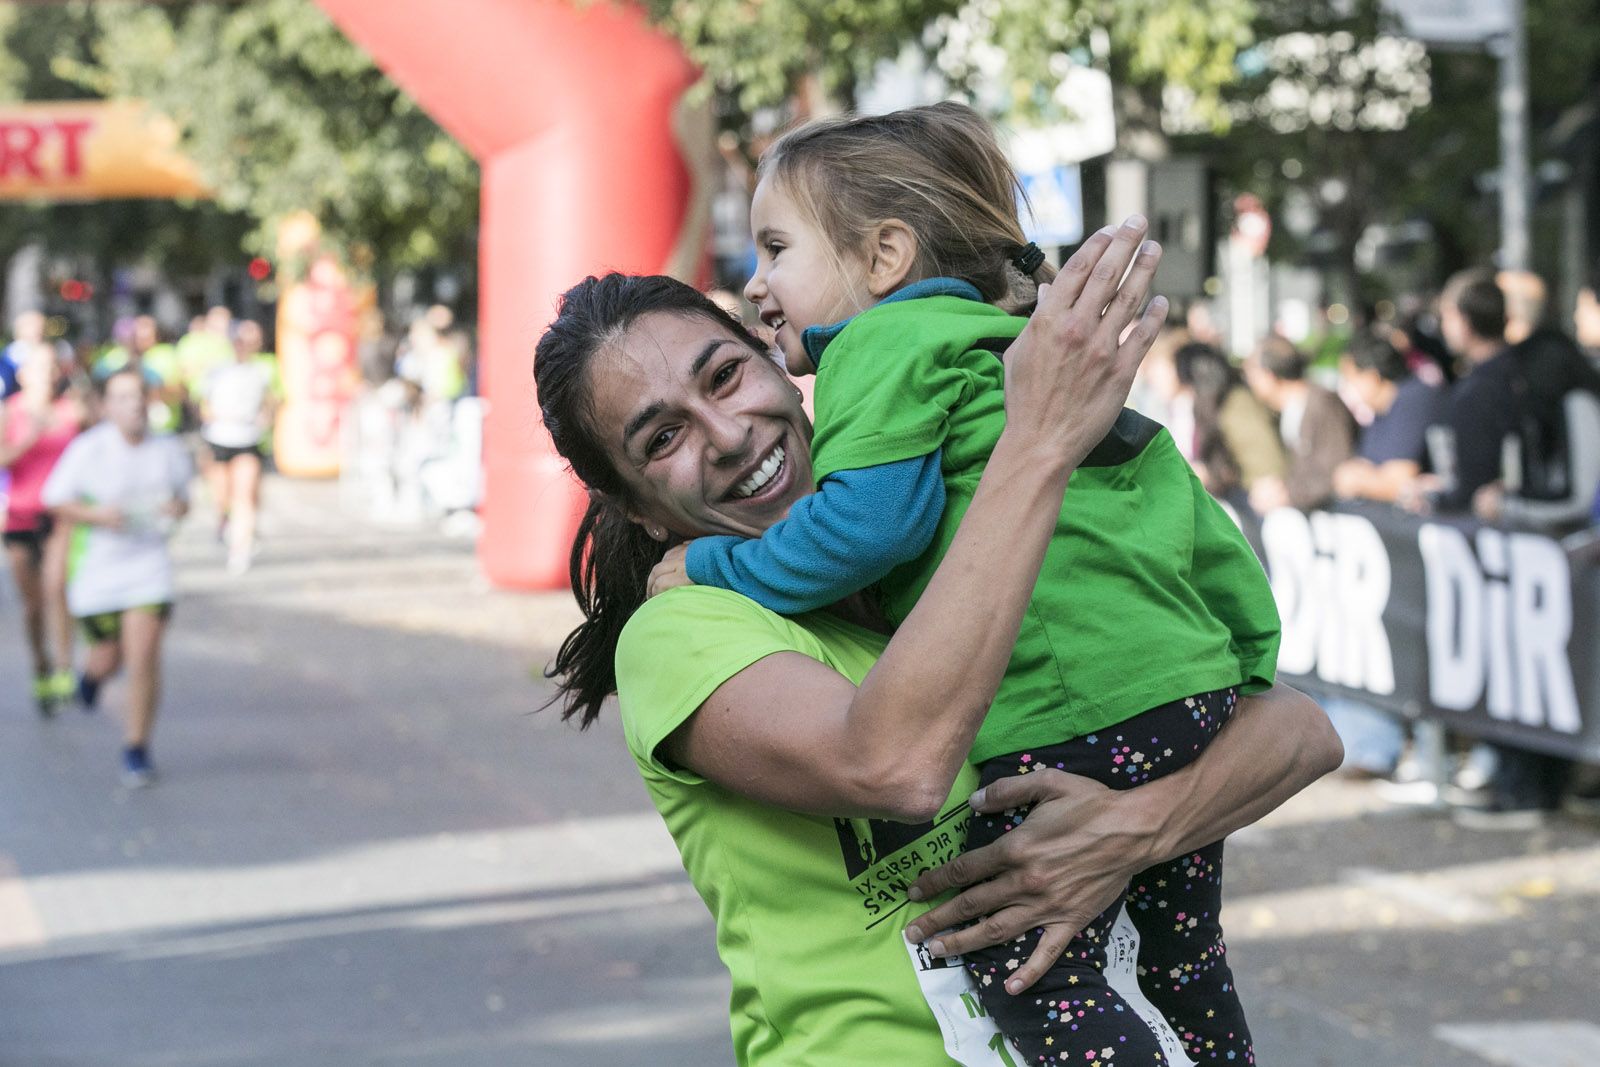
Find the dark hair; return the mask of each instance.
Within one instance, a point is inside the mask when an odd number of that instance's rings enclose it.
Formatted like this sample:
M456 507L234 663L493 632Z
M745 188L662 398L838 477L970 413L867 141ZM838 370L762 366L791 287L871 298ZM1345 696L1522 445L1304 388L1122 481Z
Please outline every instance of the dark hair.
M908 281L946 275L974 284L986 300L1014 311L1032 307L1036 286L1053 280L1056 270L1045 261L1026 277L1012 260L1027 244L1017 210L1024 191L990 124L971 108L952 101L879 115L832 118L808 124L785 134L764 153L757 174L780 184L812 218L841 255L856 251L881 221L899 218L917 235L918 255Z
M1228 396L1243 384L1237 371L1222 352L1213 346L1202 342L1188 342L1174 354L1175 371L1180 382L1194 390L1193 413L1195 429L1194 456L1207 468L1210 484L1206 487L1219 493L1240 485L1242 472L1222 433L1219 413Z
M1285 338L1277 335L1270 335L1261 341L1252 355L1262 369L1281 381L1300 381L1304 379L1311 362L1310 357Z
M147 385L143 372L140 368L131 364L125 364L111 372L97 382L95 386L96 394L102 401L107 396L111 383L121 377L132 377L137 381L142 392L146 389Z
M1411 373L1405 357L1386 340L1368 333L1360 333L1352 337L1346 348L1345 355L1357 369L1376 371L1385 381L1396 382L1402 380Z
M565 700L562 719L578 716L582 728L593 723L605 698L616 691L614 657L622 628L645 600L648 575L666 549L626 516L629 492L602 445L600 428L594 425L589 367L595 354L616 341L641 317L656 311L701 318L729 330L752 349L765 355L767 349L737 320L692 287L666 276L632 276L613 273L589 278L563 293L556 318L535 346L534 377L543 421L557 450L576 478L590 490L590 502L580 523L571 552L569 571L572 588L585 619L563 642L545 676L556 680L557 692L549 703Z
M1442 296L1443 301L1452 304L1460 311L1472 332L1480 338L1491 340L1503 340L1507 321L1505 297L1492 275L1484 271L1464 271L1452 277L1447 283Z

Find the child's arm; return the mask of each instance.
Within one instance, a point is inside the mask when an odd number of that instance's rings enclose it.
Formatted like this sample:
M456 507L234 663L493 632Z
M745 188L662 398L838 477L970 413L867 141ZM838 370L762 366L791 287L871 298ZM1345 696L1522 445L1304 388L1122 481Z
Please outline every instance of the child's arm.
M693 582L736 591L781 614L794 614L825 607L881 579L896 566L920 556L933 540L946 501L938 449L924 456L857 470L839 471L823 479L816 492L794 504L787 517L772 526L758 539L720 536L698 538L689 544L686 562L688 576Z

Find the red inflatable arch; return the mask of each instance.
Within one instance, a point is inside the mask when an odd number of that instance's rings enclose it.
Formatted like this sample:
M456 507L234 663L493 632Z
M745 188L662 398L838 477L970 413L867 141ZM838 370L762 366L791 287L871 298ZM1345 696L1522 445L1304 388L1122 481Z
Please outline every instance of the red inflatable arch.
M490 404L484 444L485 490L479 558L491 582L521 589L563 588L570 545L584 502L540 426L531 373L532 345L553 315L556 295L587 274L609 269L650 274L666 269L688 220L692 181L673 134L675 109L697 74L675 43L647 26L639 11L598 0L317 0L335 22L480 161L483 179L480 254L480 388Z

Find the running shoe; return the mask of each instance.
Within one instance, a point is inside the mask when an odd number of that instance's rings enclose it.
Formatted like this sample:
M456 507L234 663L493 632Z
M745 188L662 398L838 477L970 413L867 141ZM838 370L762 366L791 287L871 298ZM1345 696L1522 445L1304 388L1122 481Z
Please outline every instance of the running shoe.
M93 678L85 672L78 676L76 688L77 699L85 712L92 712L96 710L101 681Z
M68 669L57 669L49 676L49 680L54 700L59 704L67 703L73 699L77 691L77 680L72 671Z
M33 694L37 711L42 718L52 718L57 710L57 701L52 676L47 674L35 676L33 683Z
M130 789L139 789L153 784L155 777L155 771L143 746L131 746L124 749L121 779L124 786Z

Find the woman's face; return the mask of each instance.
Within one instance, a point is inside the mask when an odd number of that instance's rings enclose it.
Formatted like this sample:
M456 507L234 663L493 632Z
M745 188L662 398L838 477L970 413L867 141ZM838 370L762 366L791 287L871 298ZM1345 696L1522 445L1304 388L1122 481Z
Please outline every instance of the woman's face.
M677 540L721 533L754 538L786 515L793 503L814 490L809 448L812 428L802 409L799 391L770 358L747 347L729 328L698 315L656 311L641 317L615 342L596 353L589 370L594 425L606 452L634 498L631 517L651 531L662 530Z

